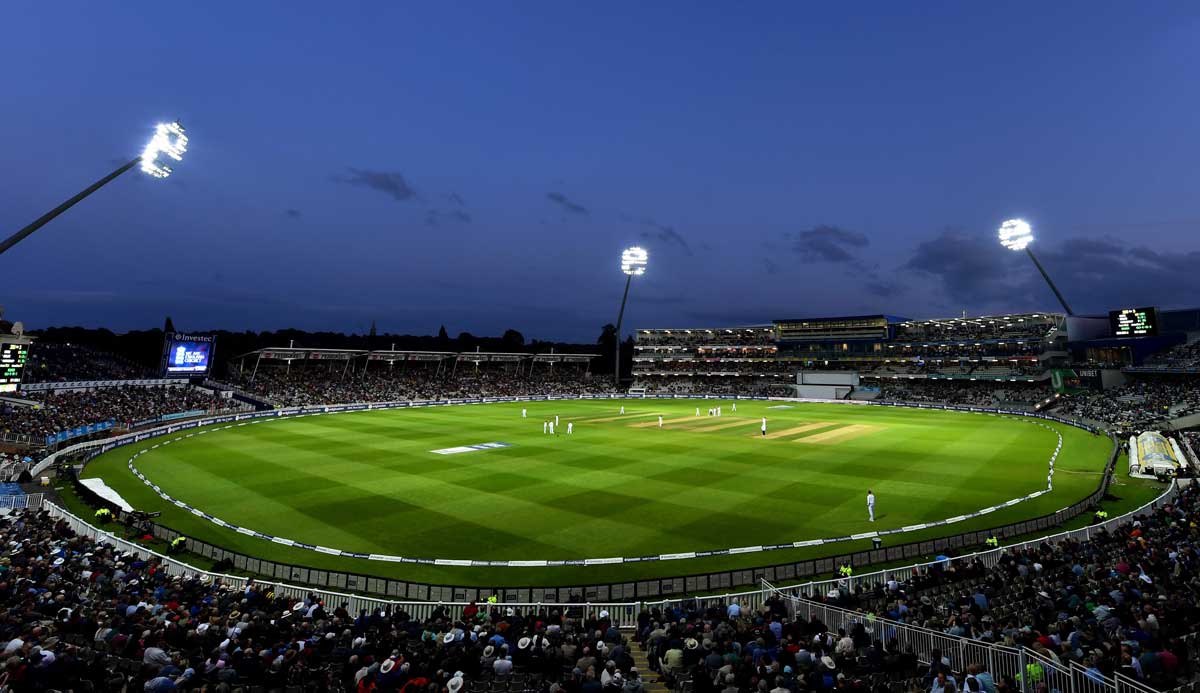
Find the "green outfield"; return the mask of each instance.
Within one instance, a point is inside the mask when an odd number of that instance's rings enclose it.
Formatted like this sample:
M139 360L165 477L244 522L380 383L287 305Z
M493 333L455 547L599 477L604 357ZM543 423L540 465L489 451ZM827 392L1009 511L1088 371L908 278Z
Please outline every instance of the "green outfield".
M967 522L887 538L891 545L1049 514L1095 491L1111 446L1108 440L1068 426L980 414L844 405L741 402L684 400L575 400L371 411L273 420L184 438L139 456L135 466L168 494L235 525L311 544L354 552L446 559L553 560L666 554L781 543L896 528L964 514L1045 488L1048 460L1062 434L1054 492ZM727 556L618 565L523 568L428 566L338 557L280 545L218 527L159 498L126 469L129 455L157 440L108 452L88 465L84 477L100 476L138 509L163 511L161 522L191 536L234 550L272 560L418 581L467 585L558 585L619 581L767 565L867 548L867 541ZM503 442L508 446L440 455L432 451ZM864 499L869 488L877 495L877 522L869 523ZM543 421L559 416L557 435L543 434ZM707 417L707 407L719 405L724 416ZM761 417L768 417L767 436L760 432Z

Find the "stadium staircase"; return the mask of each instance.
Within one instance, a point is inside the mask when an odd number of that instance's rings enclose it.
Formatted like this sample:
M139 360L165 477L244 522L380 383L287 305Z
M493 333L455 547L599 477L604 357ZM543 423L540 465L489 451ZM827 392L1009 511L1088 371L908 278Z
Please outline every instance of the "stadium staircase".
M650 669L647 653L642 648L639 644L630 643L628 649L634 661L639 673L639 677L642 679L645 693L668 693L669 690L665 684L658 680L658 674Z

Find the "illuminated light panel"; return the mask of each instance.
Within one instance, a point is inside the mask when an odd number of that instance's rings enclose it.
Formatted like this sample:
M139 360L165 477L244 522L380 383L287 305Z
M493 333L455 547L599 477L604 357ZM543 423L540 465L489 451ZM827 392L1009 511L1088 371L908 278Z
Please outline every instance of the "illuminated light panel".
M998 237L1002 245L1006 248L1016 251L1025 249L1033 240L1032 227L1022 219L1012 219L1003 222L998 231Z
M644 275L648 261L648 254L646 250L636 246L625 249L622 253L621 260L621 270L624 274L632 276L639 276Z
M161 123L156 126L155 134L141 155L141 170L150 175L157 178L166 178L171 174L172 170L170 166L159 159L162 154L175 161L181 161L184 153L187 151L188 139L184 129L177 121L173 123Z

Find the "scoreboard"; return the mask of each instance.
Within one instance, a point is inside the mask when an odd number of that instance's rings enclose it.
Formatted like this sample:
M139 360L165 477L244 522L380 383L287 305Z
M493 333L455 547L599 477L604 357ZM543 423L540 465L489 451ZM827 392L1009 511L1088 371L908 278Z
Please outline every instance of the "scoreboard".
M165 333L162 365L162 378L183 377L190 378L207 376L211 370L215 348L215 335L192 335L180 333Z
M1154 336L1158 335L1158 324L1156 308L1151 307L1141 308L1124 309L1109 312L1109 317L1112 336L1117 337L1133 337Z
M21 342L8 342L0 344L0 392L13 392L17 390L21 382L29 351L29 344Z

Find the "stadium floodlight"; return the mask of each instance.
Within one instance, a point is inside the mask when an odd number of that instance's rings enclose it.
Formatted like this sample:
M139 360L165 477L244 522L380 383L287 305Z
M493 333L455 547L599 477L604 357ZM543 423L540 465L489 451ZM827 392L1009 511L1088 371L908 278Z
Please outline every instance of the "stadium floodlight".
M1031 226L1022 219L1011 219L1002 223L998 233L1001 244L1011 250L1019 250L1026 249L1033 239Z
M157 124L153 137L139 156L124 164L61 204L18 231L0 243L0 254L6 252L13 246L39 229L70 208L127 171L140 164L144 172L156 178L166 178L173 170L159 159L163 155L175 161L181 161L183 155L187 150L188 139L185 130L179 122Z
M648 254L646 250L636 246L625 249L622 253L621 262L621 269L624 274L632 276L639 276L644 274L648 260Z
M1066 300L1046 271L1029 246L1034 239L1031 225L1022 219L1011 219L1003 222L999 228L998 235L1000 242L1005 248L1015 251L1024 250L1033 262L1049 286L1064 309L1067 315L1073 315L1073 312Z
M615 332L614 367L614 384L619 390L620 384L620 356L621 328L630 286L633 276L640 276L645 273L648 262L648 254L646 250L640 247L634 246L623 250L621 257L621 270L627 277Z
M156 126L155 135L147 145L140 158L142 171L156 178L167 178L173 170L169 166L159 161L160 153L176 161L180 161L187 148L188 139L183 128L179 122L172 123L161 123Z

